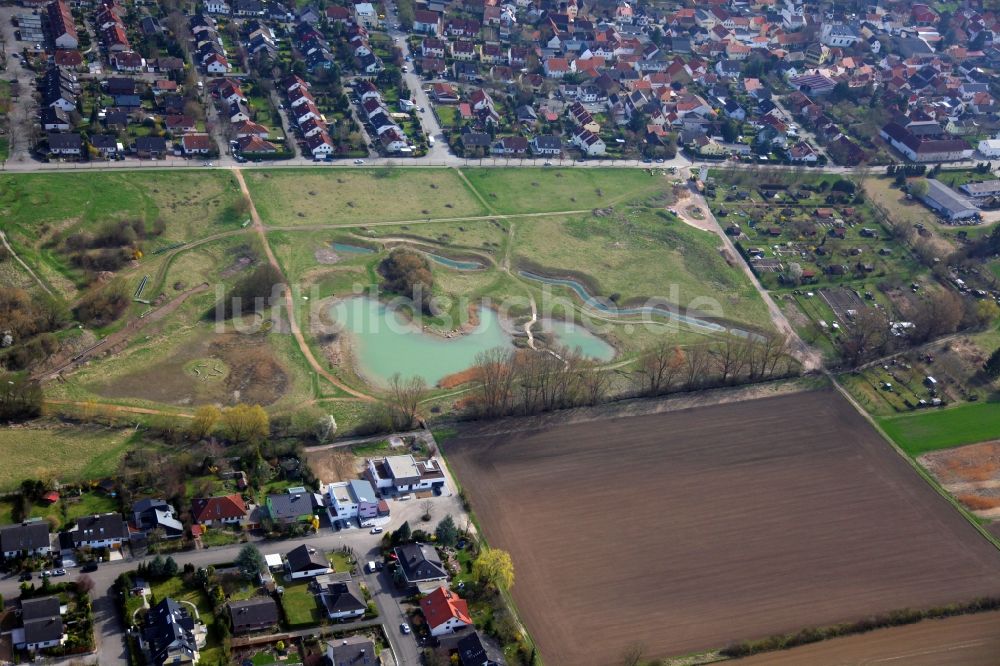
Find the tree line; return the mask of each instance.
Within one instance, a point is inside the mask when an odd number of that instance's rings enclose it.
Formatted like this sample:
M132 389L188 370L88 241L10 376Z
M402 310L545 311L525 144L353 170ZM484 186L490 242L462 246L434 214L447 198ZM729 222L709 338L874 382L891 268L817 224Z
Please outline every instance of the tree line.
M597 404L620 397L657 396L675 392L763 381L795 372L797 364L788 353L787 341L779 336L727 336L711 343L682 348L663 340L646 350L630 370L613 372L574 351L561 350L557 353L540 353L528 350L492 349L479 353L473 369L477 380L467 407L467 414L474 418L492 418L514 415L530 415L560 409Z

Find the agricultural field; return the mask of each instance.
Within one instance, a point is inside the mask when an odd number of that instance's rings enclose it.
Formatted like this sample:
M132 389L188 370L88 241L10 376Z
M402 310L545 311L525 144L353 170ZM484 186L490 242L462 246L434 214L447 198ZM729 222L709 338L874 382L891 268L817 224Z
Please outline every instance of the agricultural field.
M759 655L739 660L740 666L812 666L826 664L904 663L908 666L940 666L944 664L961 664L965 666L994 666L1000 650L1000 611L935 620L926 620L913 625L889 628L854 636L833 639L788 650Z
M245 178L256 207L266 225L276 227L287 227L346 224L353 225L368 223L454 217L480 216L487 213L482 203L456 171L449 169L383 169L338 170L286 169L275 172L263 170L246 170Z
M542 657L548 661L595 666L618 662L627 646L644 643L648 658L710 650L738 641L835 623L901 608L925 608L1000 593L1000 553L901 459L847 402L828 389L654 415L557 425L553 419L541 430L528 421L470 427L445 444L445 451L490 545L511 551L517 576L512 594ZM600 643L578 641L580 635L602 635ZM593 599L602 599L602 612L594 613Z
M130 429L102 428L81 428L41 422L33 425L0 429L0 457L4 462L0 474L0 491L12 490L25 478L53 479L65 483L100 478L116 471L120 460L132 443Z

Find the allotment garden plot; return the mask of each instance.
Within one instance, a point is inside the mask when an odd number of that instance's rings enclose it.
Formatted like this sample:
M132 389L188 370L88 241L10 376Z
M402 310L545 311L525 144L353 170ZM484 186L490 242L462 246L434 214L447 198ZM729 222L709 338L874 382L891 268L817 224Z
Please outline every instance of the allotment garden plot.
M1000 553L901 459L842 398L828 390L675 412L498 434L503 425L465 431L445 449L490 544L512 552L518 579L512 593L546 662L603 665L617 662L627 646L641 641L650 656L674 655L722 647L731 642L852 620L892 609L930 607L1000 592ZM601 636L601 641L581 641L579 636Z

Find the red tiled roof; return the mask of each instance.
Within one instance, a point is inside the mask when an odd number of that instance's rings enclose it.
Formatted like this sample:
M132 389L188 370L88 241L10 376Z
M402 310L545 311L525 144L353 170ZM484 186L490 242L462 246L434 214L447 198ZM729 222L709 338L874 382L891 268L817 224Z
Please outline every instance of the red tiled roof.
M192 503L192 519L196 524L210 520L219 520L241 518L245 516L247 512L246 506L241 496L237 494L224 496L194 499Z
M420 600L420 606L429 626L433 629L454 618L469 625L473 624L469 611L467 602L454 593L442 586Z

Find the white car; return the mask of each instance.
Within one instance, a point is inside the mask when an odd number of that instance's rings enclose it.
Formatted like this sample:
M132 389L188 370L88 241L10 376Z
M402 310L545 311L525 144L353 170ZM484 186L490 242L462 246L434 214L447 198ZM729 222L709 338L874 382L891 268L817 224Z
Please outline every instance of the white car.
M383 532L384 531L382 527L379 527L375 526L377 527L372 527L370 531L370 534L379 534Z
M364 161L360 159L355 159L354 162L355 165L363 165L364 163Z
M411 630L408 624L404 622L405 623L401 623L400 628L401 632L405 635L411 634Z

